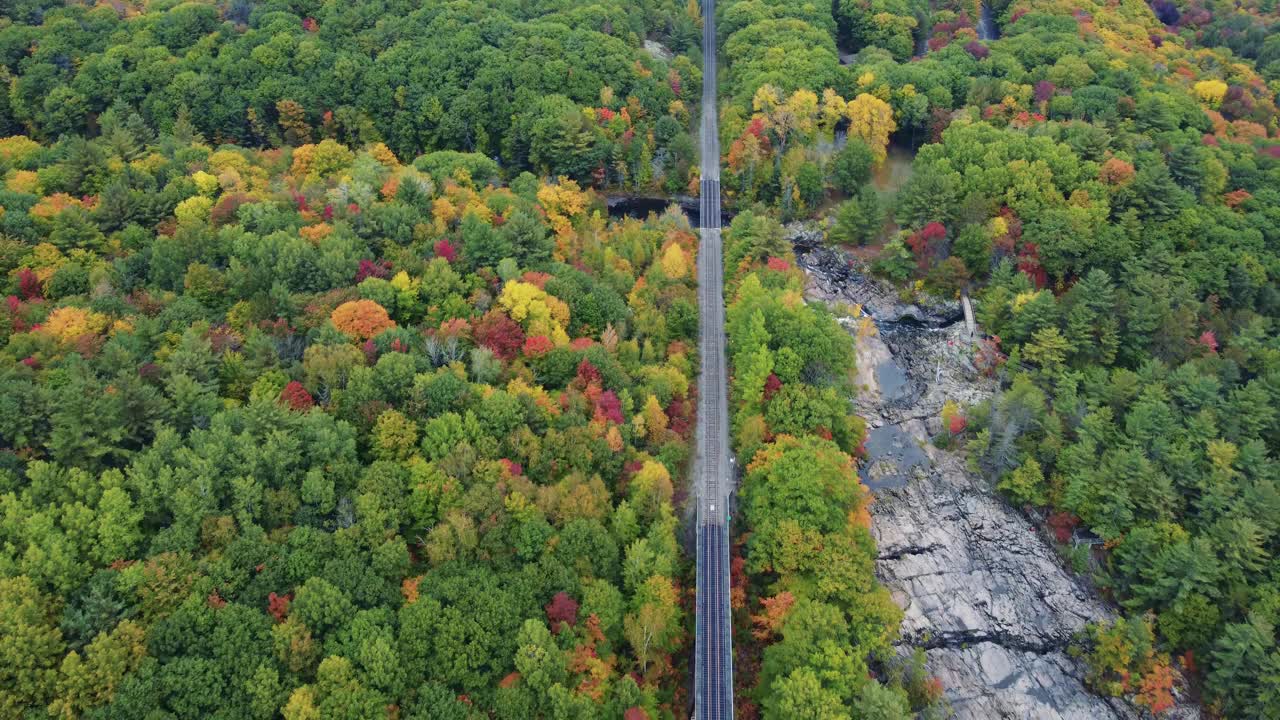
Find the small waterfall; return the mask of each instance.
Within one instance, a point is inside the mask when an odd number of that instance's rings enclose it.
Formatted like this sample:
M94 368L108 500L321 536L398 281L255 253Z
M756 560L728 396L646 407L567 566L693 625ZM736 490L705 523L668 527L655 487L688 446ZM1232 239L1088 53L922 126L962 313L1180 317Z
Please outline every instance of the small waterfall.
M980 9L979 21L976 29L980 40L988 41L998 39L999 37L999 31L994 19L994 14L988 2L982 2Z

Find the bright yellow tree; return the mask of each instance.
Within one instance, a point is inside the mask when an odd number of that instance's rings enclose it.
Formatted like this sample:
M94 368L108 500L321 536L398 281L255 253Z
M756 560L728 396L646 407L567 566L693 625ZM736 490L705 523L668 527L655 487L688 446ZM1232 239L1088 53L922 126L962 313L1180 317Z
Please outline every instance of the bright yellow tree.
M820 123L825 132L833 132L837 124L846 116L848 103L830 87L823 91L820 111L821 115Z
M1199 81L1195 83L1194 88L1196 94L1199 99L1207 104L1212 108L1218 108L1221 104L1228 89L1227 84L1221 80L1213 79Z
M558 234L564 234L572 231L572 220L585 211L587 204L587 196L574 181L561 176L557 184L544 185L537 192L538 201L546 212L550 223Z
M213 205L213 199L202 195L197 195L186 199L177 204L174 213L176 218L180 224L187 225L197 224L205 222L208 218Z
M220 185L217 176L204 171L197 171L191 176L201 194L211 196L215 194L219 189Z
M632 505L645 519L658 518L663 505L669 505L674 494L672 480L666 467L660 463L652 460L645 460L640 470L633 475L627 487L629 499Z
M317 144L305 144L294 149L290 173L296 177L310 177L316 179L324 178L348 167L355 160L355 154L343 145L331 139L326 139Z
M886 102L867 93L862 93L847 104L846 113L850 123L850 135L862 139L871 150L878 164L883 163L887 155L887 146L890 134L897 129L891 106Z
M794 119L796 131L803 134L812 133L819 109L819 101L816 94L806 89L800 89L787 98L784 108Z
M765 120L773 136L780 154L785 154L788 143L794 135L806 135L813 132L818 115L818 98L812 91L801 89L784 99L779 89L767 84L758 88L753 98L753 111Z
M499 297L499 304L513 320L522 324L530 335L544 335L557 345L567 344L569 340L564 327L569 322L569 309L565 303L532 284L518 281L510 281L504 287Z
M668 418L656 397L650 393L642 411L645 427L649 442L654 445L660 444L665 437L668 424Z
M684 278L688 270L688 264L684 250L678 244L673 242L668 247L663 254L661 262L663 271L668 278L675 279Z
M68 342L84 335L97 335L104 331L110 322L107 316L78 307L68 306L56 309L51 313L41 327L42 331L51 335L63 342Z

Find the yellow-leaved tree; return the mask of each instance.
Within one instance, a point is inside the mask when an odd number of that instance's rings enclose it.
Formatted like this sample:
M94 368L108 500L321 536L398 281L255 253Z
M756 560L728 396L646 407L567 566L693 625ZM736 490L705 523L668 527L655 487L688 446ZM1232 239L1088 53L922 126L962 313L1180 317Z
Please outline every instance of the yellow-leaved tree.
M644 427L647 438L651 445L658 446L666 439L668 423L668 417L656 397L651 394L647 399L641 413L644 419Z
M850 122L849 132L851 136L858 137L871 149L877 165L882 164L887 155L887 146L890 134L897 129L891 106L883 100L866 93L862 93L847 104L846 114Z
M650 519L658 517L663 505L669 505L674 494L672 480L666 467L660 463L652 460L644 460L641 469L632 476L627 488L629 498L633 508L645 518Z
M192 179L200 193L204 195L211 196L215 195L220 187L218 179L215 175L209 173L202 170L196 172L192 175Z
M308 177L314 179L323 179L350 166L355 159L355 154L345 146L331 139L326 139L317 144L304 144L294 149L290 173L298 178Z
M678 243L672 242L664 252L661 261L662 269L666 276L671 279L679 279L685 277L688 271L688 264L685 253Z
M779 89L767 84L758 88L753 98L753 111L765 120L780 155L785 154L789 142L796 136L806 137L814 131L818 116L818 96L811 91L802 89L785 98Z
M1218 108L1223 101L1226 93L1228 89L1228 85L1223 81L1215 79L1197 81L1194 86L1194 90L1198 98L1214 109Z
M509 281L504 287L499 297L499 304L513 320L523 325L528 334L533 336L544 335L557 345L567 344L569 339L564 327L569 322L569 310L567 304L533 284L519 281Z
M543 185L537 192L537 199L547 214L548 220L557 234L565 234L571 232L573 219L581 215L587 207L587 196L574 181L561 176L556 184Z
M214 201L209 197L201 195L196 195L179 202L175 208L174 214L179 223L183 225L193 225L205 222L209 217Z
M682 635L680 631L681 613L676 591L672 581L665 576L652 575L636 592L631 606L636 609L623 618L624 634L634 651L640 666L640 675L647 676L652 665L664 671L664 661L678 646Z
M823 93L820 111L820 125L826 133L833 133L835 128L846 115L848 102L830 88L826 88Z
M96 335L102 333L109 324L109 318L102 314L74 306L68 306L53 310L42 326L41 330L63 342L68 342L84 335Z

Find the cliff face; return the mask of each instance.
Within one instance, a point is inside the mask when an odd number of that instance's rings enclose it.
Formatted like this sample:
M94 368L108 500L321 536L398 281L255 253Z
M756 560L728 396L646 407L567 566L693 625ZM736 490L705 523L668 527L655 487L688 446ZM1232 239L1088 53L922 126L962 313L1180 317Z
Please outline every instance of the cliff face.
M969 406L993 393L995 384L978 376L964 355L969 342L959 306L929 311L903 305L882 285L850 271L844 257L818 247L812 234L796 237L797 255L810 277L809 301L857 303L875 320L879 330L872 335L849 327L857 342L860 392L854 410L868 420L870 431L864 481L873 489L873 532L879 545L878 574L905 612L899 649L905 654L918 647L926 652L929 670L941 680L956 718L1027 718L1097 720L1142 717L1131 703L1094 696L1083 687L1084 666L1065 652L1071 636L1087 622L1111 617L1110 609L1061 566L1055 552L1026 517L1000 499L986 481L967 472L960 455L933 447L927 439L941 430L938 414L948 398ZM1177 717L1197 717L1195 711L1185 711Z

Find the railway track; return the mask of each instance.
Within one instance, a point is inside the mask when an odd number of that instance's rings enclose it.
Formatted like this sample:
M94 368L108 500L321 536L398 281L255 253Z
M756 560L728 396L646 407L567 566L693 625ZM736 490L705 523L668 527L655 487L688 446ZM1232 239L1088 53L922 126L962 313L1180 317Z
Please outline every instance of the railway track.
M701 124L700 245L698 266L701 370L699 380L696 485L698 502L697 517L695 672L694 715L698 720L731 720L734 714L729 562L728 511L733 479L729 460L727 378L725 355L723 273L721 233L720 152L718 133L715 0L703 0L703 87Z

